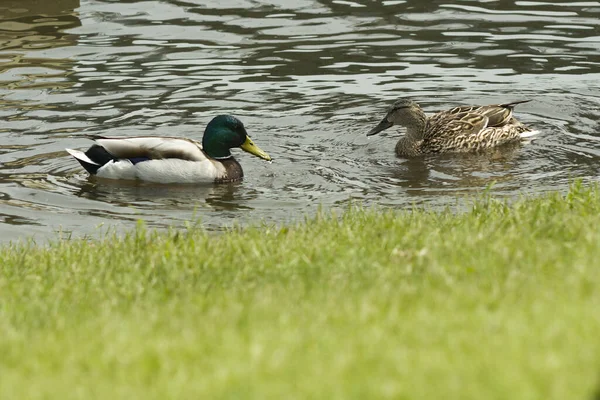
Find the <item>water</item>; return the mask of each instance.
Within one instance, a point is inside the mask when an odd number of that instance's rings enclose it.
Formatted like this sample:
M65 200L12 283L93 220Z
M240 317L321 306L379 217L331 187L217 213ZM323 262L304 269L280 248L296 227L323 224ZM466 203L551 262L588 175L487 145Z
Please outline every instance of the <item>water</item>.
M153 227L178 226L197 216L209 230L238 223L295 221L313 213L320 207L343 208L351 200L401 209L415 203L438 207L456 204L458 197L479 191L494 181L493 192L505 196L565 189L574 177L596 179L599 168L600 1L407 1L219 0L113 1L103 0L1 0L0 5L0 185L0 241L55 237L58 230L77 236L98 235L100 225L125 229L141 218ZM247 175L243 183L194 187L115 183L91 180L63 149L89 147L88 135L176 135L200 139L206 122L220 113L233 113L243 121L254 141L276 159L272 165L239 151L235 152ZM543 132L534 142L484 155L430 157L409 161L395 158L393 151L399 132L394 128L369 139L364 134L381 119L386 105L402 96L418 100L428 113L461 104L485 104L530 98L535 101L517 107L517 118Z

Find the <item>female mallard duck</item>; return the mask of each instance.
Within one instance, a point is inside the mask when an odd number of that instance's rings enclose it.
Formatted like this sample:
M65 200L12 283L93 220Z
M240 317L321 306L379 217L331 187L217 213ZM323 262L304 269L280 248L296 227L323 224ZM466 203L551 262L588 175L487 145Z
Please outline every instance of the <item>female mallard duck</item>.
M70 149L66 149L90 174L103 178L133 180L161 183L194 183L211 182L220 183L240 180L243 176L242 168L232 155L230 149L236 147L265 160L271 161L271 157L257 146L250 139L241 121L231 115L221 115L212 119L206 127L201 144L194 140L185 138L155 137L112 138L102 137L95 139L96 144L84 152Z
M417 103L406 99L400 99L391 106L383 120L367 134L368 136L376 134L396 124L407 128L406 135L399 140L395 148L396 154L400 157L412 157L427 153L464 152L481 150L520 140L538 133L525 126L513 117L513 110L515 105L530 101L529 100L497 105L456 107L450 110L440 112L428 118Z

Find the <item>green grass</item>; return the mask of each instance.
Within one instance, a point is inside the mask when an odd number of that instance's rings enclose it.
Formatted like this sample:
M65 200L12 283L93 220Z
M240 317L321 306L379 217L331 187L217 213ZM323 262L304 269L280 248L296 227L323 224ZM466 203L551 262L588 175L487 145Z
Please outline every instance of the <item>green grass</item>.
M98 242L58 241L46 248L23 245L0 248L0 399L364 399L369 398L490 400L593 399L600 379L600 189L574 185L567 195L554 194L509 205L489 198L478 201L469 212L457 215L450 212L350 210L336 219L324 216L294 226L241 229L214 237L194 228L182 233L155 234L141 228L121 239L110 237Z

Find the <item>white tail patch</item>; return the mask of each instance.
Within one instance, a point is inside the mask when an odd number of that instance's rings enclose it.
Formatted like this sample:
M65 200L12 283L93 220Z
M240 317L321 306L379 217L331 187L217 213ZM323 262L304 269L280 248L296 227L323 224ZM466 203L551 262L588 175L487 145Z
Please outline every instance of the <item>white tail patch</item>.
M98 163L91 160L84 152L77 150L70 149L66 148L65 150L71 155L75 158L92 165L99 165Z
M540 130L533 130L529 131L521 132L520 137L523 139L529 138L537 135L542 132L538 131Z

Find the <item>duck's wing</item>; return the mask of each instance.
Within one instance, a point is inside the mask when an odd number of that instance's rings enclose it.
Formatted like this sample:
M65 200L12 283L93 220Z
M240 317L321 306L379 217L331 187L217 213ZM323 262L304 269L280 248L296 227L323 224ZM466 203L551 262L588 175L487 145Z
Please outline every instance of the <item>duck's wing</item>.
M444 112L448 117L460 115L466 113L472 113L479 114L488 118L488 127L501 127L511 122L513 114L514 107L518 104L529 102L531 100L523 100L510 103L480 106L468 106L456 107L448 111Z
M445 140L447 141L457 137L467 137L473 135L477 135L489 126L489 118L484 114L470 111L453 114L442 113L436 114L428 119L425 130L424 140L428 141Z
M200 143L191 139L163 137L142 137L128 138L102 137L95 139L95 142L104 148L116 158L123 159L145 158L150 159L172 159L172 158L190 161L203 161L208 159L203 151Z

